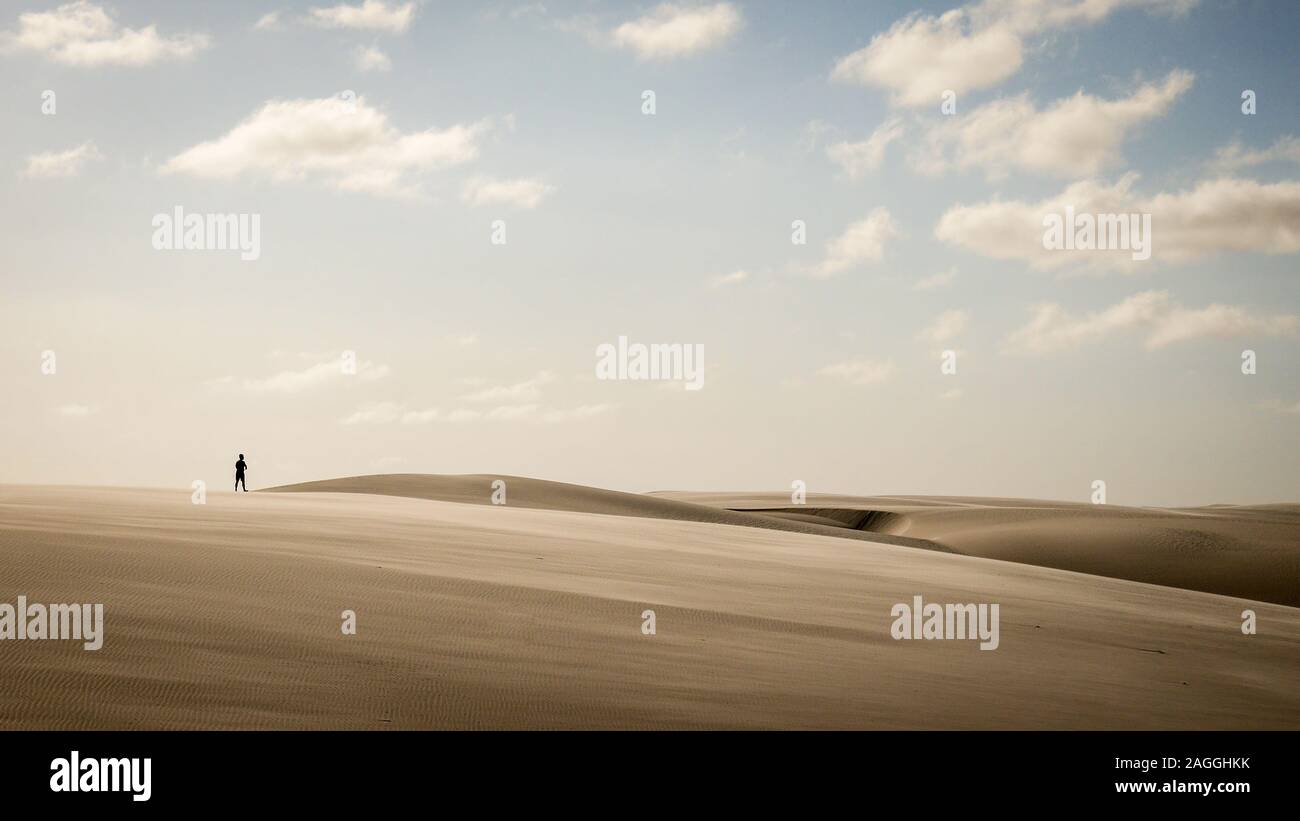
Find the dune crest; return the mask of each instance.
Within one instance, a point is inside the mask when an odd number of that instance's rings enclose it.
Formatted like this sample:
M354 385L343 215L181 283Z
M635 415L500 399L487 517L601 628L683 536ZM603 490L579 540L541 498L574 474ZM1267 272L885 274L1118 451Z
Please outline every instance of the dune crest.
M510 507L732 525L926 549L1054 568L1300 607L1300 505L1215 506L1170 509L982 497L860 497L812 493L804 505L791 505L788 493L661 492L638 494L516 476L492 475L378 474L308 482L266 489L265 493L316 492L372 494L481 505L490 504L492 481L505 479Z
M497 474L440 475L434 474L377 474L316 481L266 488L265 493L315 492L372 494L482 505L491 505L492 482L500 479L507 483L507 506L511 507L733 525L813 535L823 535L943 551L948 549L921 539L898 537L889 534L846 531L835 522L803 521L796 517L777 517L643 494L637 494L532 478Z

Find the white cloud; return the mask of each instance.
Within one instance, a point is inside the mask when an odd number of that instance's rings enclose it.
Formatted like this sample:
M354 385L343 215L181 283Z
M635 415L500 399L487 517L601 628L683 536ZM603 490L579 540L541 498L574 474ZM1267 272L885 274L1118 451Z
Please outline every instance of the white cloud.
M104 159L93 143L87 142L75 148L60 152L47 152L29 156L22 176L30 178L67 178L76 176L88 162Z
M274 30L280 28L280 11L276 10L265 14L257 20L253 27L256 30Z
M898 235L891 217L886 208L878 207L865 218L850 225L842 235L828 243L823 261L809 272L815 278L826 278L864 263L878 261L882 258L887 241Z
M383 31L396 34L405 32L411 26L415 16L415 4L410 2L399 5L395 3L390 5L382 0L366 0L360 5L339 4L329 7L318 7L310 9L307 21L315 25L327 28L342 28Z
M887 120L872 133L867 140L856 142L841 141L826 147L826 155L831 161L837 164L850 179L860 179L869 171L877 169L883 160L886 148L892 142L902 137L905 132L901 119L894 117Z
M1172 71L1162 82L1144 84L1127 97L1109 101L1079 92L1040 111L1025 94L988 103L958 117L936 117L923 139L910 154L910 164L921 173L936 174L953 167L960 169L980 168L992 179L1002 178L1011 169L1040 172L1063 177L1079 177L1093 174L1120 161L1119 147L1138 126L1164 115L1175 101L1191 87L1194 75L1185 71Z
M357 49L355 56L355 64L358 70L365 72L386 72L392 69L392 62L386 54L374 46L367 47L363 46Z
M541 3L528 3L514 8L508 15L510 19L515 20L531 17L544 17L547 13L547 7Z
M501 401L525 402L537 399L541 394L541 387L553 381L555 377L551 372L541 371L531 378L511 385L490 387L461 397L463 401L478 402Z
M913 286L913 290L924 291L934 290L945 287L950 284L955 279L956 273L956 269L949 269L949 270L925 277L917 281Z
M397 403L389 402L368 403L341 421L345 425L362 424L380 424L395 421L399 418L402 412L402 406Z
M511 404L499 405L486 410L461 408L445 413L436 408L422 409L409 409L405 404L392 402L374 402L362 406L356 411L339 421L345 425L379 425L397 423L408 425L439 423L459 424L480 421L522 421L534 423L551 424L594 417L614 409L617 405L607 404L584 405L569 409L543 409L536 403Z
M818 371L819 375L836 378L852 384L862 385L879 383L888 380L893 374L895 370L894 364L889 361L863 360L846 361L825 366Z
M941 344L958 336L966 327L969 317L965 311L955 309L946 311L939 315L932 324L924 329L920 334L920 338L927 340L935 344Z
M1077 265L1095 270L1132 270L1147 263L1133 259L1131 251L1048 250L1043 243L1045 215L1062 214L1068 205L1078 214L1151 214L1151 260L1177 263L1224 251L1282 254L1300 252L1300 182L1284 181L1268 184L1243 179L1223 178L1200 181L1193 190L1142 197L1132 190L1138 175L1128 174L1112 185L1090 180L1071 184L1059 195L1037 202L994 200L974 205L951 207L941 218L934 232L938 239L995 259L1020 260L1041 271Z
M504 205L527 209L533 209L547 196L556 189L536 179L520 178L508 180L495 180L484 178L474 178L466 182L462 190L462 199L474 206L493 205Z
M1288 135L1278 139L1268 148L1260 150L1247 149L1239 140L1219 148L1210 166L1219 173L1226 174L1244 168L1275 162L1286 162L1300 164L1300 139Z
M1293 315L1260 315L1238 306L1214 304L1198 309L1185 308L1171 300L1165 291L1147 291L1136 294L1109 308L1080 317L1072 315L1056 304L1037 305L1028 324L1010 334L1005 340L1004 349L1008 353L1042 355L1080 347L1124 330L1139 330L1146 334L1144 345L1148 350L1202 337L1236 337L1248 335L1293 336L1300 327L1300 317Z
M869 45L838 60L830 76L837 81L881 88L891 91L895 104L915 107L932 105L938 107L944 90L952 90L957 94L998 84L1016 72L1023 62L1023 45L1018 34L1003 26L994 26L972 32L965 9L955 9L938 17L913 15L897 21L888 31L873 38Z
M1071 26L1097 23L1120 7L1141 5L1154 10L1183 11L1195 0L1067 0L1063 3L1011 0L986 0L981 3L960 7L938 16L913 14L896 21L889 30L876 36L865 47L838 60L830 76L835 81L875 87L890 91L894 104L914 107L939 106L943 92L950 90L961 96L964 92L993 87L1015 74L1023 64L1026 37Z
M807 122L796 144L799 151L805 153L811 153L826 140L842 133L840 129L822 120L817 119Z
M698 7L661 4L645 16L621 24L611 32L612 42L617 46L633 50L640 59L668 59L685 56L711 48L727 40L741 27L741 14L734 5L727 2Z
M437 408L419 409L408 409L404 403L385 401L365 403L356 411L339 421L345 425L380 425L398 422L405 425L422 424L437 421L467 421L471 418L478 418L478 412L472 412L470 417L442 414ZM450 416L458 416L454 420Z
M545 412L542 417L542 421L549 423L555 423L579 419L585 419L604 414L616 408L615 404L601 403L599 404L582 405L568 410L553 410Z
M262 379L244 379L238 384L242 390L257 393L298 393L331 382L350 379L369 381L380 379L388 375L389 369L387 365L377 365L370 361L356 362L356 374L344 374L341 359L332 359L298 370L286 370ZM212 382L214 386L220 387L235 384L230 376Z
M166 60L188 58L208 47L210 40L205 34L184 34L167 37L159 35L154 25L133 29L119 25L108 12L98 5L82 0L44 12L24 12L18 16L18 30L4 32L0 37L0 49L40 53L48 59L70 66L87 67L114 65L140 67Z
M457 409L448 414L444 419L449 422L458 423L478 420L482 415L481 411L469 409Z
M268 102L222 137L193 146L168 161L163 167L164 173L180 173L210 179L232 179L244 176L260 176L276 182L297 181L317 176L338 189L385 195L409 195L419 192L410 177L417 173L468 162L478 157L480 140L491 127L487 121L454 125L445 129L405 133L398 131L383 112L366 104L364 98L331 97Z
M403 412L400 419L403 424L420 424L435 421L441 418L438 408L430 408L432 409L414 410Z
M525 404L521 405L496 406L484 414L485 418L493 420L512 420L532 417L536 412L539 407L535 404Z
M711 287L717 288L740 284L749 279L749 273L744 270L738 270L731 273L714 277L710 281Z

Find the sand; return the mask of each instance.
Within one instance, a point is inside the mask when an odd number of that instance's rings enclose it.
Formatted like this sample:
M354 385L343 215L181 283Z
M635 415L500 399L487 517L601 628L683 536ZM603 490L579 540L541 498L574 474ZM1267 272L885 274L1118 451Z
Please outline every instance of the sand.
M868 540L800 530L695 519L703 505L650 496L640 514L579 509L609 492L510 482L508 506L492 506L479 476L419 479L374 477L347 492L209 493L206 505L191 505L189 490L0 486L0 601L101 602L106 606L104 647L91 653L70 642L0 641L6 685L0 692L0 728L1299 728L1300 608L1246 598ZM894 641L889 609L916 594L930 601L999 603L1001 646L989 652L968 641ZM1240 613L1248 607L1258 613L1258 635L1242 636ZM357 636L341 634L342 610L357 611ZM654 609L657 635L642 635L642 612ZM468 496L450 501L434 498L459 484Z
M960 554L1018 562L1300 606L1300 505L1216 506L1177 509L1145 508L1031 500L960 497L863 497L810 495L803 506L791 506L789 493L661 493L656 497L844 528L856 533L878 533L921 540Z

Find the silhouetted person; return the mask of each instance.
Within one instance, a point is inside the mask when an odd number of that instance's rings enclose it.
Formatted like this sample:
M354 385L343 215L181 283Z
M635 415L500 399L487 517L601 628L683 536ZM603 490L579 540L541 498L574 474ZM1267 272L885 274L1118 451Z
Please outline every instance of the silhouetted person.
M235 490L237 493L242 482L244 491L247 492L245 473L247 466L243 454L239 454L239 458L235 465Z

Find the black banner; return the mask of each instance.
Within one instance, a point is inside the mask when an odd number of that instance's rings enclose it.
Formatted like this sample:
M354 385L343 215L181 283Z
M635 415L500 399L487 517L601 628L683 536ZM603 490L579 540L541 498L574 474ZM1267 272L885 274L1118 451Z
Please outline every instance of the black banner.
M918 801L933 807L993 801L1002 807L1087 806L1166 808L1192 803L1221 812L1258 801L1281 802L1291 797L1296 759L1294 733L1194 732L873 732L862 733L452 732L12 732L4 735L0 766L7 795L51 810L100 808L134 812L182 809L377 806L376 802L477 801L534 804L534 810L621 791L637 805L678 806L695 798L733 806L835 802Z

